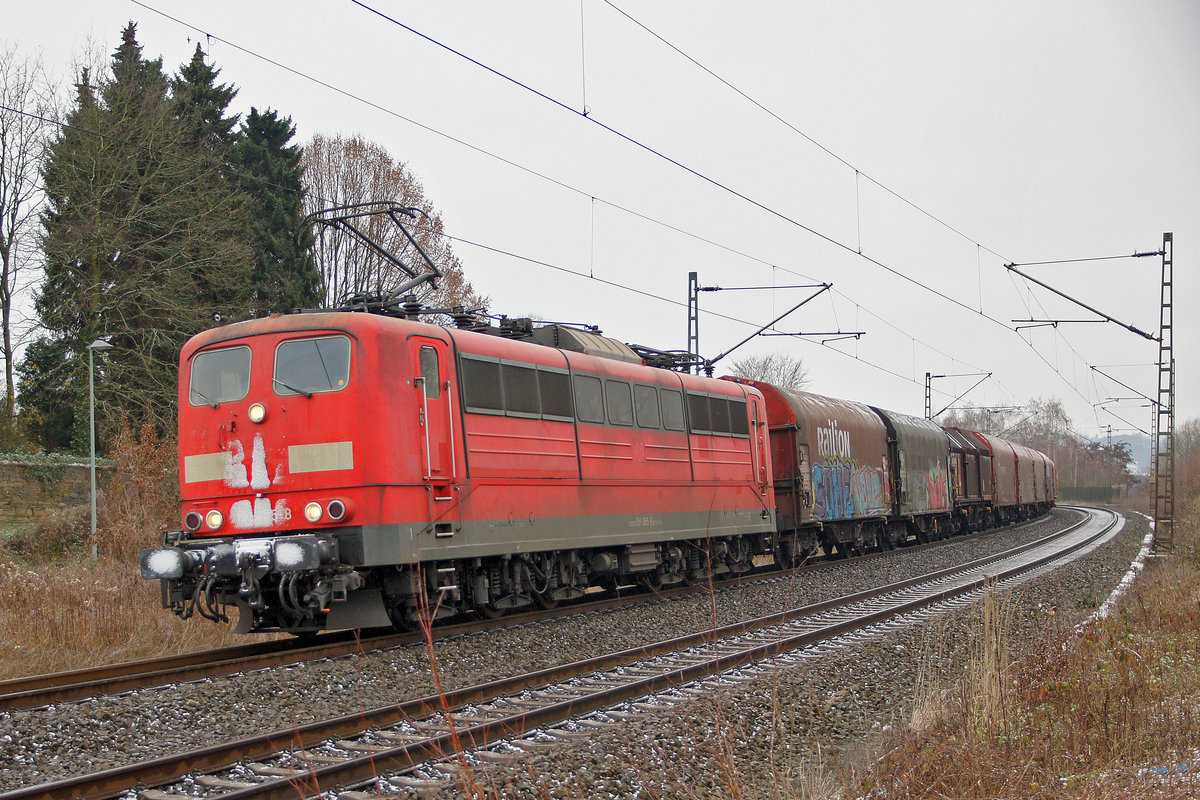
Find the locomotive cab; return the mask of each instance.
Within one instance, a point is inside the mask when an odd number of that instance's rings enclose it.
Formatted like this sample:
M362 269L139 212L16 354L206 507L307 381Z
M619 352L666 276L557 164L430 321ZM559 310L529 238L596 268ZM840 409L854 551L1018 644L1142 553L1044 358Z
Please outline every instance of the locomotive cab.
M162 580L164 605L185 614L194 608L207 617L222 618L224 605L241 608L241 629L314 630L329 627L374 627L392 624L382 599L383 590L363 567L394 562L405 554L398 536L373 536L363 521L378 522L382 509L440 532L452 533L456 461L453 426L454 381L448 340L438 327L398 341L387 333L387 320L366 315L309 314L258 320L228 326L196 336L181 353L179 407L182 530L168 536L167 547L142 553L143 576Z

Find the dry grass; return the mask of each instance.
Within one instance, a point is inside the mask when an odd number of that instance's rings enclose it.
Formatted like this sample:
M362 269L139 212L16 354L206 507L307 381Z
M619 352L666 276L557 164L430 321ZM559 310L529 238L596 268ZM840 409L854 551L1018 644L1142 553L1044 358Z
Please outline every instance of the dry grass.
M149 426L135 435L126 425L116 434L109 456L114 466L108 471L98 507L100 560L91 561L90 515L86 507L55 512L31 528L9 531L0 545L0 679L80 668L238 644L229 626L196 619L183 622L161 607L158 583L140 579L137 555L141 548L160 544L162 531L178 522L178 486L175 442L162 439Z
M819 763L812 774L746 775L736 773L732 753L748 733L725 723L707 743L731 797L777 797L952 798L1185 797L1200 795L1200 785L1175 767L1200 764L1200 524L1200 508L1182 515L1176 527L1177 553L1147 570L1115 614L1063 648L1061 628L1048 629L1044 643L1024 643L1019 657L1012 652L1011 607L1005 597L990 594L981 609L982 622L964 676L948 687L937 665L943 646L930 646L912 725L869 771L854 778L822 772ZM195 619L183 622L160 608L157 584L139 579L136 550L159 542L161 528L178 524L174 444L145 431L120 433L110 456L116 461L101 509L100 561L90 561L86 511L58 514L19 538L22 548L0 548L0 678L63 670L237 644L228 626ZM462 787L466 796L480 796L488 780L467 772Z
M95 563L88 560L66 561L31 566L0 556L0 679L74 669L233 645L239 642L230 634L231 626L195 619L184 622L160 607L158 583L141 580L136 562L103 559Z
M994 597L983 604L981 624L966 673L952 692L930 690L919 703L921 722L902 734L894 747L857 784L846 787L848 796L899 798L1055 798L1194 797L1200 794L1200 781L1194 777L1200 759L1200 532L1186 514L1176 527L1177 549L1173 557L1150 566L1112 617L1063 646L1060 631L1047 631L1046 641L1036 644L1017 660L1011 652L1011 612L1003 598Z

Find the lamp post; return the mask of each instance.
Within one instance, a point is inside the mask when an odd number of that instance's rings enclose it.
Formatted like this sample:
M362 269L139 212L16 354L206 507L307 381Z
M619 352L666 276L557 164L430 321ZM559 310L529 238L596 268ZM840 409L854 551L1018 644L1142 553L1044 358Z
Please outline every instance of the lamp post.
M96 447L95 424L94 373L94 352L111 349L113 345L101 339L97 339L87 346L89 362L89 421L90 443L90 500L91 522L91 545L93 561L98 558L96 486Z

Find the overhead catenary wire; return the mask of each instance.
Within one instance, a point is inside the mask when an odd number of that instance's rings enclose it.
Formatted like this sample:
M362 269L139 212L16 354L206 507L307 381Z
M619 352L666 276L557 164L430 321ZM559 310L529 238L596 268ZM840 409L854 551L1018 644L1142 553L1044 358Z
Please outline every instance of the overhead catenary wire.
M651 36L744 99L806 140L855 173L855 198L857 241L856 253L862 256L862 230L860 181L863 177L904 203L938 223L975 246L977 257L977 268L979 288L979 305L977 312L984 317L983 301L981 252L985 250L1002 259L1000 254L902 195L863 171L843 157L809 135L682 49L610 0L604 0L605 3ZM1074 348L1060 335L1063 340L1074 353ZM1066 376L1054 369L1066 382Z
M447 140L563 189L588 198L593 203L599 203L677 233L767 266L775 267L808 280L818 279L768 261L609 200L596 196L574 186L421 122L271 58L153 7L139 0L131 0L134 4L229 47L357 102L401 120L429 133ZM859 303L845 293L834 288L834 293L856 304L873 317L925 348L949 358L954 358L928 342L923 341ZM870 363L856 355L855 359L865 363ZM829 348L841 353L837 348Z
M982 244L957 228L866 173L843 157L802 130L676 45L610 0L602 1L654 38L747 101L855 173L856 189L856 207L858 200L858 181L861 176L905 204L974 245L987 250L999 258L1003 258L1000 254ZM858 251L861 255L861 212L858 219L859 238Z
M544 267L594 281L656 300L682 307L687 307L683 302L611 280L597 277L593 274L581 272L468 239L418 225L413 227L443 236L447 239L528 263ZM165 152L140 143L6 106L0 104L0 109L34 118L44 123L139 149L162 156ZM817 344L842 355L850 357L874 369L904 380L910 380L908 377L866 359L847 354L822 342ZM753 327L755 323L729 315L705 310L706 315ZM170 153L169 157L185 162L201 163L202 157ZM288 191L297 191L290 187L285 187L261 179L260 184ZM324 202L329 202L327 198L319 198ZM205 164L211 163L204 159Z
M546 261L443 232L442 235L451 241L474 247L492 253L599 283L683 308L688 307L685 302L653 293L615 281L599 277ZM896 378L916 384L912 378L876 363L830 346L822 342L809 342L851 359ZM723 313L701 309L701 313L742 325L761 328L759 324Z
M349 0L350 2L435 46L444 50L552 104L597 126L603 130L725 192L840 249L857 256L899 278L1010 331L1010 327L1001 320L937 289L867 254L858 252L856 248L791 217L686 164L622 131L602 122L593 115L586 115L567 104L406 24L360 0ZM1080 396L1087 400L1071 380L1039 353L1036 353L1042 361ZM960 236L980 246L977 241L956 231ZM985 247L990 252L1003 259L1003 255Z
M812 137L716 72L617 5L613 0L603 0L607 5L667 47L735 93L854 172L857 243L857 253L862 255L862 233L860 179L864 177L899 200L975 245L977 252L977 269L979 273L979 313L983 315L982 270L978 254L984 249L996 256L1003 258L996 251L986 247L965 233L865 173L858 167ZM1136 252L1129 255L1055 260L1051 261L1029 262L1020 266L1089 262L1162 255L1162 251ZM1057 328L1054 341L1062 341L1081 362L1087 363ZM1075 381L1068 381L1056 365L1043 358L1042 360L1083 396L1075 386ZM1140 335L1150 337L1142 331L1096 312ZM1010 271L1017 265L1010 263L1005 265ZM1026 343L1036 351L1031 340Z
M469 143L456 137L451 136L398 113L392 110L354 94L338 88L332 85L268 58L205 31L200 31L206 36L229 45L234 48L265 61L305 79L312 81L331 90L342 94L358 102L360 102L384 112L396 118L401 119L421 129L446 138L460 145L481 153L504 163L517 169L536 176L553 184L571 191L578 192L581 191L563 182L513 161L502 157L485 149ZM905 274L885 263L877 259L866 256L860 256L865 260L901 278L906 281L926 290L974 314L977 314L1000 326L1010 330L1003 322L983 312L982 309L975 309L950 296L931 287ZM849 252L856 254L855 248L823 234L808 227L796 220L793 220L767 207L757 203L753 200L744 196L716 181L692 170L691 171L699 177L725 189L740 197L769 211L777 216L786 219L793 224L832 244ZM684 169L689 169L684 165L680 164L664 154L659 154L654 149L640 143L630 137L626 137L618 131L613 130L613 133L628 139L635 144L673 163L677 164ZM1082 395L1078 390L1065 375L1051 364L1039 353L1036 353L1043 362L1078 393ZM148 10L161 15L178 23L192 27L186 23L136 0L132 0L136 4ZM629 213L631 211L617 204L597 199L597 202L601 202ZM376 14L380 13L360 2L356 2L356 4ZM639 215L657 224L662 224L661 222L645 215ZM528 87L525 87L544 97L552 102L557 102L547 96L543 95ZM492 70L484 65L480 64L481 67L507 78L497 71ZM921 342L922 346L927 347L936 352L941 352L925 343ZM597 122L592 118L583 114L579 114L590 121ZM580 113L564 105L563 107L572 112L578 114ZM882 319L868 309L864 309L878 318ZM910 335L893 325L891 327L896 328L906 335ZM914 345L919 341L913 337ZM839 295L844 296L844 293L839 292ZM871 176L864 176L869 179ZM996 252L989 249L989 252ZM856 360L864 361L861 358ZM943 352L942 355L948 355ZM601 126L607 128L607 126Z
M676 159L665 152L599 120L595 115L587 115L550 95L454 48L359 0L348 0L353 4L434 45L532 94L557 107L590 123L628 143L678 168L704 182L745 202L836 247L867 261L894 275L976 315L981 316L1010 331L1005 323L869 255L858 252L856 248L794 218Z
M615 202L604 199L546 174L411 118L359 95L327 82L199 27L138 0L130 0L136 5L249 56L260 60L282 70L407 123L413 126L568 191L589 199L593 204L599 203L685 236L762 264L778 268L809 280L818 279L787 268L658 219ZM865 311L907 337L933 352L937 352L946 357L952 358L936 347L915 337L863 306ZM834 289L834 293L854 303L844 292Z

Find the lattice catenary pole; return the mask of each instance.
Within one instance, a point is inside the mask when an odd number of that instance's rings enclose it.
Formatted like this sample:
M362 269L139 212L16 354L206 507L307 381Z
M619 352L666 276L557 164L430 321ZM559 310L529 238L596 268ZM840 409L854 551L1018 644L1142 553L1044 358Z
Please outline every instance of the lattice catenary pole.
M1154 431L1153 481L1155 533L1154 546L1156 553L1173 550L1174 540L1175 456L1173 442L1175 407L1175 380L1173 346L1173 234L1167 231L1163 236L1162 261L1162 285L1159 340L1158 389Z

